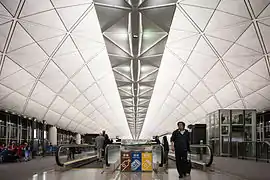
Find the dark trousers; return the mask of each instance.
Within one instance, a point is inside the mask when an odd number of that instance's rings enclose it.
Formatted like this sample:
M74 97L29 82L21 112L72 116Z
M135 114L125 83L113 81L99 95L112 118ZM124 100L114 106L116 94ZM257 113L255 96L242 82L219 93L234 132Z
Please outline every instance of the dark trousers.
M164 163L166 166L167 168L168 164L168 155L169 151L164 151Z
M175 154L176 164L177 170L180 176L181 175L186 174L187 172L187 151L177 151L176 149Z

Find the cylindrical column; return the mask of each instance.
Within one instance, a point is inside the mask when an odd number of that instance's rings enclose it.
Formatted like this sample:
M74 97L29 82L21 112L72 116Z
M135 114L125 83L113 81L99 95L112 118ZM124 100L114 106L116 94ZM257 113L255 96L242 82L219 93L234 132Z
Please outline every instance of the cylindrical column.
M45 155L45 149L46 151L45 147L46 149L45 144L45 137L46 123L45 122L47 121L43 120L42 123L42 136L41 134L42 140L41 138L42 144L42 153L44 157Z
M81 134L76 134L76 144L81 144Z
M57 129L54 125L53 127L50 127L49 130L49 137L48 137L51 144L53 145L57 145Z

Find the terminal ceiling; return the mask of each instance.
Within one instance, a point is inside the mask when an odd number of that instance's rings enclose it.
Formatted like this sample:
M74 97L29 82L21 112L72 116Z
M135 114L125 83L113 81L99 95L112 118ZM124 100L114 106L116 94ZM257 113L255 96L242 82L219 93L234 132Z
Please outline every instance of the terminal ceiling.
M99 132L104 129L113 136L118 135L122 137L146 137L173 130L177 121L181 120L187 123L204 123L206 114L221 108L227 108L267 110L270 106L270 80L269 73L270 29L270 0L93 0L5 0L0 0L0 107L5 110L46 121L50 124L79 133L88 133Z

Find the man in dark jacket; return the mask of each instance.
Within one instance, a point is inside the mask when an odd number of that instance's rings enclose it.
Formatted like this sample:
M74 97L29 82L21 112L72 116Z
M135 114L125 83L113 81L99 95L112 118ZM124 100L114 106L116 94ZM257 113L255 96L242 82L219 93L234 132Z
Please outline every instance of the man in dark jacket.
M183 178L183 176L186 176L187 170L187 153L190 152L189 135L188 131L186 130L185 129L185 123L183 122L179 122L177 123L178 129L173 132L171 139L171 145L172 151L175 151L175 155L177 170L179 174L179 178Z

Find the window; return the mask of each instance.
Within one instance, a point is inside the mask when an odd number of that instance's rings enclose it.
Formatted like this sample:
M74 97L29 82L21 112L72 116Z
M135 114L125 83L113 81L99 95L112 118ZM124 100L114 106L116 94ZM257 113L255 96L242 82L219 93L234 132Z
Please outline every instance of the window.
M222 110L220 113L220 117L222 125L223 124L229 124L230 122L230 111L228 110Z
M6 136L6 126L4 126L0 125L0 138L5 138Z
M232 110L232 124L243 124L244 121L242 120L244 119L243 116L243 110Z
M23 118L21 121L22 125L22 128L26 129L27 127L28 122L27 124L28 119Z
M38 130L34 129L34 138L37 138L37 131Z
M252 111L245 111L245 124L252 124Z
M22 129L22 139L26 140L27 138L27 129Z

